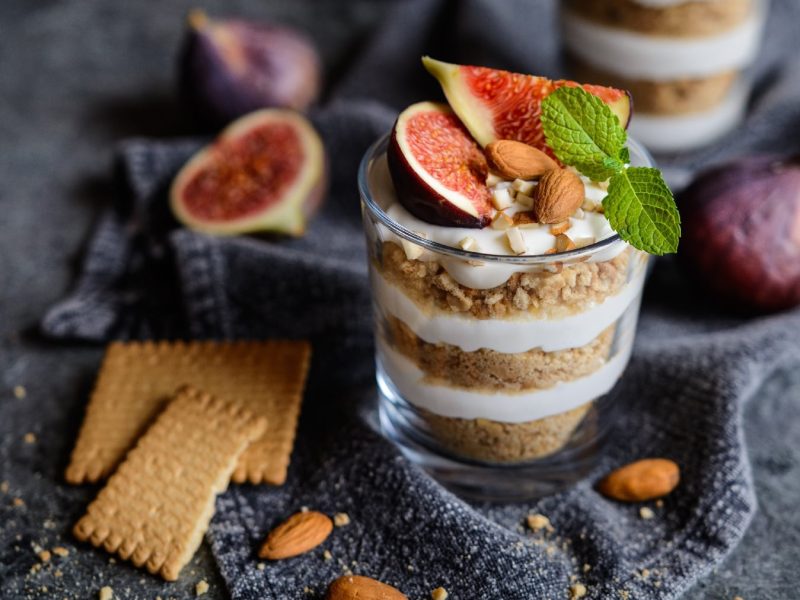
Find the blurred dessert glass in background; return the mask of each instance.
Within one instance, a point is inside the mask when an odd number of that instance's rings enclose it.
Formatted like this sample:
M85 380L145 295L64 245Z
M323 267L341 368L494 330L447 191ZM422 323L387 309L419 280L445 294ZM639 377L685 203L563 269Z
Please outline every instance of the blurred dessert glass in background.
M742 117L751 85L743 71L755 58L759 48L768 5L766 0L562 0L562 19L563 41L568 66L576 79L628 89L636 100L630 133L654 152L672 152L690 149L710 143L735 127Z

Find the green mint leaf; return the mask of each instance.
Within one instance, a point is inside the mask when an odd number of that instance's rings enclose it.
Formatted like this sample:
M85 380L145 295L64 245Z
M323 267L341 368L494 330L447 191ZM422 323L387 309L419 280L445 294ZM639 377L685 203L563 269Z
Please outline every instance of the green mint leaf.
M612 176L609 184L607 197L603 200L604 213L611 226L622 238L633 246L650 254L659 255L676 252L680 235L680 217L671 192L658 169L643 167L631 167Z
M627 165L631 163L630 157L630 153L628 147L626 146L621 149L619 156L620 161Z
M627 133L620 124L618 118L602 100L579 87L561 87L550 94L542 102L541 122L547 143L560 161L567 165L575 167L583 174L595 181L603 181L622 170L624 166L622 151L627 139Z

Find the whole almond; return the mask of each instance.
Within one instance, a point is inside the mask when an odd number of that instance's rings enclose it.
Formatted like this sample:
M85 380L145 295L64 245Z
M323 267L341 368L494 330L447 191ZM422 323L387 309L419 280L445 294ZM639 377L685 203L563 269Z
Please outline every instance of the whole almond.
M321 544L329 536L333 529L333 522L327 515L314 511L308 511L294 514L271 531L259 551L259 557L271 560L278 560L295 556L305 553Z
M512 140L497 140L484 147L488 163L493 170L505 179L512 180L516 179L529 180L538 178L548 171L559 168L555 161L543 152L527 144Z
M614 471L598 483L598 490L604 495L613 499L628 502L635 502L655 499L669 494L678 484L680 477L680 470L678 464L668 459L657 458L640 460L624 466Z
M340 577L332 582L328 588L326 600L408 600L407 596L395 588L389 585L365 576L350 575Z
M585 195L584 185L580 178L574 173L565 169L555 169L548 172L541 177L539 184L533 191L533 211L538 221L545 224L557 224L566 220L582 205Z

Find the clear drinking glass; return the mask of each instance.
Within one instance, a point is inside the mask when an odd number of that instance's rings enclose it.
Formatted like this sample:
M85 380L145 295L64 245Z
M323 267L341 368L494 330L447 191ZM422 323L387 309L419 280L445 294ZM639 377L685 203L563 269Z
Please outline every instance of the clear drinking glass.
M613 388L628 363L634 338L648 255L629 246L616 235L579 249L557 254L523 256L497 255L466 251L428 240L396 223L385 210L396 199L386 160L387 135L370 147L360 166L358 180L367 245L375 324L376 360L381 430L411 458L444 484L465 496L494 500L517 500L552 493L574 482L590 470L614 412ZM652 159L638 143L628 140L634 166L652 166ZM464 285L472 279L482 282L479 286ZM486 288L486 280L498 284Z

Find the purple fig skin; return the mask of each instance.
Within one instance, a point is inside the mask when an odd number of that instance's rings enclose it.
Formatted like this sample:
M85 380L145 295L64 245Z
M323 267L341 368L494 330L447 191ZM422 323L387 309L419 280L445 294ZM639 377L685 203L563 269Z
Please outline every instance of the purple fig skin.
M321 85L321 66L319 56L310 41L295 30L278 25L240 20L210 20L202 12L192 12L189 18L189 26L179 60L179 86L182 100L200 122L211 127L219 127L245 114L261 108L278 107L304 111L317 99Z
M451 227L482 228L488 225L492 219L487 215L479 218L465 212L426 185L406 159L397 141L397 126L394 127L387 153L387 160L390 172L400 203L415 216L424 221L432 224ZM488 165L486 165L484 177L488 174Z
M684 224L679 254L683 264L723 300L733 307L751 312L772 312L791 308L800 304L800 157L757 156L739 159L701 174L677 199Z

